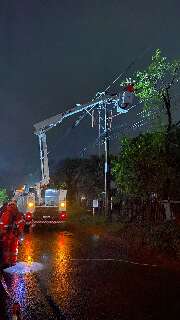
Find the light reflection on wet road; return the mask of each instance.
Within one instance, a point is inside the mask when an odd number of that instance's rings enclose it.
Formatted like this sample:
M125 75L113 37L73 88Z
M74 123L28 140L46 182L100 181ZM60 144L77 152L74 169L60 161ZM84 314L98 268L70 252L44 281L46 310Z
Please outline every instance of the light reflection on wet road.
M24 261L30 264L37 262L42 263L44 268L38 272L24 274L7 274L6 278L11 295L14 301L19 301L22 307L24 320L58 319L91 320L101 319L126 320L175 319L179 319L180 313L179 299L180 297L180 277L177 273L173 273L159 268L154 268L113 261L103 260L103 258L126 259L126 248L122 249L115 247L110 243L106 243L97 236L86 238L66 232L56 230L46 231L41 231L26 235L23 243L19 251L18 262ZM97 258L101 260L92 260Z

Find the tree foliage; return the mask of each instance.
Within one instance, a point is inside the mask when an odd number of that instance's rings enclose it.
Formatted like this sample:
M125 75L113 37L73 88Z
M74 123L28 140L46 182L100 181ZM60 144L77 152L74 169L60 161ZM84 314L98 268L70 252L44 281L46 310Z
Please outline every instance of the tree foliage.
M168 119L168 130L170 130L172 123L172 117L171 112L172 106L171 95L173 95L172 90L178 83L180 78L180 60L174 60L169 62L166 57L163 57L160 49L157 49L153 55L151 62L146 69L142 71L138 71L133 75L133 79L126 79L126 82L134 82L135 93L140 102L142 102L144 106L144 110L147 111L154 109L164 108ZM122 84L123 86L125 82L123 80Z
M180 129L176 127L171 133L171 153L172 157L170 166L167 161L166 140L166 135L164 131L141 134L137 137L131 139L125 138L123 140L120 154L118 160L113 162L113 168L112 170L117 184L122 193L129 195L148 197L153 193L157 194L160 199L167 198L167 196L171 196L171 198L176 198L180 194L178 186L180 182ZM168 191L167 188L167 177L170 180L168 184Z
M8 201L8 195L6 189L2 188L0 188L0 205L4 205L2 204Z
M117 163L114 163L113 171L117 182L123 191L129 194L147 195L153 192L164 198L175 195L175 185L180 173L177 162L180 152L177 137L179 134L179 129L174 127L172 113L175 106L175 101L177 94L177 87L180 77L180 60L174 60L169 62L167 58L162 56L161 50L157 49L153 55L151 62L147 68L142 71L138 71L133 75L133 79L126 79L126 82L134 82L135 94L138 99L144 106L144 114L151 112L164 110L167 117L167 124L159 129L160 132L148 133L133 139L124 139L122 145L122 150ZM176 148L172 147L176 145ZM178 193L176 189L176 194Z
M179 66L178 61L168 62L166 57L163 57L160 50L158 48L155 53L152 57L152 61L146 70L142 71L138 71L135 76L135 89L139 98L144 104L146 108L154 107L158 107L162 105L162 93L166 87L170 86L172 81L175 76L178 77L177 73Z

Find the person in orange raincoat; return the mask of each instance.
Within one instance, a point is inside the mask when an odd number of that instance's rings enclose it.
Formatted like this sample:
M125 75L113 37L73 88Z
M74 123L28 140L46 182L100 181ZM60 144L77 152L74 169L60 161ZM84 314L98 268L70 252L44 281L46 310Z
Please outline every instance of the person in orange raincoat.
M24 229L25 220L24 219L23 214L20 213L17 208L16 204L13 202L8 204L1 216L0 221L0 231L1 235L2 249L3 265L6 265L4 266L15 264L17 259L18 249L19 237L22 233Z

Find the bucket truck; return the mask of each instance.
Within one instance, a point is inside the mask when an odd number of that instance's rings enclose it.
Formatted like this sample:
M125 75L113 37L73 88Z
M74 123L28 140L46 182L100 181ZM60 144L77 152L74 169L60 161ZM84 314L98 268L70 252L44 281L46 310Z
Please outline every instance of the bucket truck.
M113 111L118 114L122 113L126 113L133 105L133 92L129 92L129 90L125 90L122 96L118 94L113 96L109 95L105 92L99 93L97 94L95 99L88 103L82 104L77 104L69 110L51 117L43 121L34 124L35 131L34 134L38 136L40 152L41 173L42 177L41 181L35 185L36 193L37 194L38 208L43 207L45 213L45 208L49 208L49 200L46 199L50 193L57 199L57 194L59 191L59 209L62 213L66 211L66 190L58 190L60 191L50 189L50 190L47 189L50 179L48 160L48 156L47 139L46 135L49 130L53 128L62 123L63 120L79 113L82 113L79 119L75 123L76 127L86 114L90 115L92 118L92 122L93 124L94 109L98 109L100 115L101 110L103 112L107 112L108 107L111 111L111 117L113 113ZM44 219L49 219L51 215L47 214L41 215ZM42 191L46 189L45 196L42 196ZM103 118L100 116L99 121ZM101 126L104 131L103 125ZM107 167L105 164L105 168Z

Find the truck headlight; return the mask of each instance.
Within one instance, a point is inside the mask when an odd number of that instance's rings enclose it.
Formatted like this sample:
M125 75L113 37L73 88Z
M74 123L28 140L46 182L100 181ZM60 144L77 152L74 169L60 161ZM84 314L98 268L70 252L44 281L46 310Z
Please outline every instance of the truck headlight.
M29 208L33 208L34 207L34 203L33 202L29 202L28 205Z
M60 205L61 208L65 208L65 202L61 202Z

